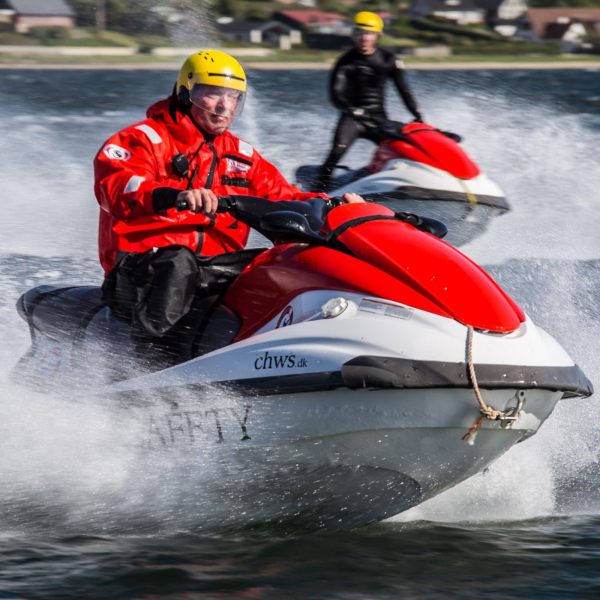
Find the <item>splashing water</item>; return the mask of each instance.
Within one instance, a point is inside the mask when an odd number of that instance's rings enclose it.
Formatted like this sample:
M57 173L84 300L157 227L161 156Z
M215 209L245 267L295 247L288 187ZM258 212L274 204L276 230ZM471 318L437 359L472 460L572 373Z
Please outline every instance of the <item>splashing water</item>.
M206 518L208 507L196 499L199 472L210 479L211 456L201 462L187 454L164 456L149 464L143 443L144 431L137 416L90 401L48 397L23 390L6 380L6 373L28 346L28 330L12 308L20 293L38 283L99 283L102 274L96 260L97 205L93 199L91 161L103 141L118 129L143 119L146 106L170 92L174 75L126 73L96 73L94 82L83 74L34 74L38 95L24 105L15 103L15 92L24 84L17 74L1 74L0 97L0 187L4 199L0 251L0 330L9 342L0 347L0 404L3 416L0 425L0 529L56 523L75 528L194 528ZM592 150L600 142L599 111L586 116L579 105L562 111L528 80L527 88L520 75L421 73L410 76L428 122L465 135L465 148L505 190L514 210L492 224L488 233L465 249L479 263L492 264L491 273L535 321L559 339L592 380L600 374L598 310L598 218L594 210L599 170ZM598 462L597 401L564 401L536 436L511 450L483 473L397 518L404 521L419 519L446 521L499 519L509 520L585 511L597 513ZM250 73L252 87L244 118L234 124L234 130L293 180L294 169L301 164L320 162L328 151L336 114L325 102L326 76L322 73L261 73ZM358 167L368 161L373 146L358 141L344 161ZM394 100L389 111L397 118L404 114ZM525 86L523 96L513 92Z

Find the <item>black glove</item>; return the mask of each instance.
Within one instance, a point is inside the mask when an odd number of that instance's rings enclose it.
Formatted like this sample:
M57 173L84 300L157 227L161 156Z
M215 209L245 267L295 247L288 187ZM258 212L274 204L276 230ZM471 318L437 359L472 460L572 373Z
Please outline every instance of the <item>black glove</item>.
M415 114L414 112L414 118L413 122L419 123L423 123L424 121L423 117L420 112L416 112Z

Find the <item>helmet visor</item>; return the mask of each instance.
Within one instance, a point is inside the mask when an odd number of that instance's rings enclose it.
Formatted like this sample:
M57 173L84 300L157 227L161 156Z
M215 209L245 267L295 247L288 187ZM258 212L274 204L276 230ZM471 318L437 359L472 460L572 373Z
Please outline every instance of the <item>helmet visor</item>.
M196 84L190 93L190 100L196 106L212 114L229 118L239 117L242 113L246 96L245 92L225 87L202 84Z

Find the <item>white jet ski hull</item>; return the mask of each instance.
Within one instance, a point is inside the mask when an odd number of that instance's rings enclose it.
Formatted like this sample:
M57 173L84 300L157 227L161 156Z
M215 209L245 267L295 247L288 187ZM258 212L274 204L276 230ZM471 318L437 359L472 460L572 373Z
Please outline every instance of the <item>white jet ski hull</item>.
M386 300L343 293L349 307L336 318L323 319L320 306L341 293L332 290L301 293L290 305L297 318L292 326L282 327L283 312L250 338L165 370L130 378L136 368L135 349L115 337L102 310L90 319L84 330L65 333L48 330L55 339L40 335L14 377L40 391L93 394L100 403L118 403L141 423L143 443L155 453L181 452L192 457L212 457L223 466L223 475L198 490L198 498L229 509L229 524L289 519L320 526L353 527L394 515L429 498L482 470L516 443L534 434L564 395L584 395L585 378L556 341L528 320L516 331L506 335L474 333L474 362L486 402L498 410L519 412L516 422L482 421L470 446L463 438L479 419L479 406L466 373L465 352L467 329L456 321ZM115 360L122 366L121 381L115 381ZM85 382L80 377L82 365L88 365Z
M425 164L403 159L394 159L387 162L382 171L369 175L364 170L347 172L332 179L332 186L327 192L330 196L339 197L346 193L356 193L398 212L408 212L437 219L445 223L450 231L444 240L455 246L465 245L484 233L492 219L511 209L500 187L483 173L470 180L456 178L447 172ZM300 167L297 173L298 182L310 190L320 167Z

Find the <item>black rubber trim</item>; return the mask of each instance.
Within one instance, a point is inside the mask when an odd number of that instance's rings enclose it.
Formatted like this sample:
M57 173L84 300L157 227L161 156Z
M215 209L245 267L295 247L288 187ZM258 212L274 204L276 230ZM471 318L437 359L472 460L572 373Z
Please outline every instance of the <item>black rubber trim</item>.
M221 158L230 158L253 167L254 162L246 158L242 157L232 154L225 154L221 156L223 157Z
M404 186L388 192L379 192L371 194L362 194L363 198L367 201L379 202L387 200L403 200L442 201L458 202L471 204L470 196L465 193L431 189L412 186ZM489 196L472 194L478 204L488 206L504 211L510 210L510 206L504 197Z
M447 363L431 361L415 361L394 358L363 356L349 361L342 366L341 372L327 372L261 377L217 382L216 385L261 396L291 393L311 393L341 388L358 389L409 389L472 388L465 363ZM483 389L544 389L563 392L563 398L576 397L587 397L593 394L593 386L578 366L566 367L532 367L497 365L475 365L479 387Z
M222 175L221 182L222 185L241 188L250 188L250 182L248 179L240 177L230 177L226 175Z
M214 385L238 391L250 392L254 395L272 395L284 393L301 393L323 391L345 387L341 372L324 372L288 375L280 375L216 382Z
M449 363L434 361L421 361L396 358L372 356L359 356L342 365L341 373L344 384L351 389L367 388L384 389L454 388L472 388L466 363ZM577 365L569 367L542 367L478 364L475 368L479 387L485 389L522 389L537 388L564 392L564 397L587 397L593 394L593 385Z

